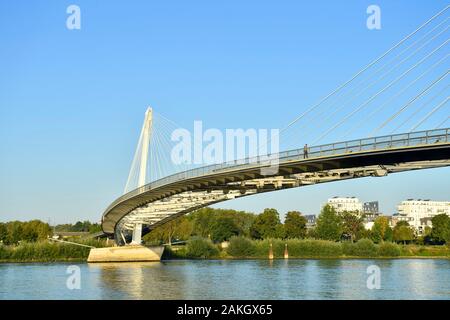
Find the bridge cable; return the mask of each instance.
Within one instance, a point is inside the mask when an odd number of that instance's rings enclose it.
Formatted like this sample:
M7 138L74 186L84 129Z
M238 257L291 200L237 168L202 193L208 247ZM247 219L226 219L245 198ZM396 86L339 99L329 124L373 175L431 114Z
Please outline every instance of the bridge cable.
M441 103L432 110L416 125L411 128L409 132L411 132L415 130L422 124L433 114L446 104L450 98L450 96L447 96Z
M162 178L165 176L175 173L177 170L173 164L171 160L171 151L172 147L170 143L169 143L171 135L173 131L171 127L172 126L177 124L158 114L157 120L158 125L155 129L155 146L157 146L155 149L154 162L153 164L155 167L156 172L155 173L151 180L154 181Z
M446 11L447 11L450 5L447 6L428 20L389 49L362 69L355 74L348 80L333 91L323 98L317 103L309 108L304 112L292 121L285 127L280 131L279 135L284 132L312 111L321 105L331 97L344 88L359 76L381 60L386 56L405 42L429 24L434 20L440 16ZM269 138L267 144L270 142Z
M158 171L153 180L154 181L164 177L166 175L168 175L172 168L170 167L167 168L166 165L170 163L166 158L165 160L165 152L167 152L166 147L164 144L165 140L165 135L162 134L166 131L165 127L161 126L160 131L159 129L155 137L159 147L156 154L155 159L155 167L156 165Z
M414 51L411 55L404 59L400 64L401 64L415 54L431 41L433 40L444 32L448 30L449 27L448 27L442 31L426 42L420 47ZM352 116L358 112L368 104L364 104L361 108L357 108L355 113L350 114L349 117L345 118L337 125L330 130L330 132L337 128L339 126L343 124L348 118ZM374 100L377 96L385 91L391 87L391 85L387 85L389 86L385 88L374 95L368 100L365 102L369 103ZM422 62L426 60L422 60L412 68L408 70L404 74L393 83L390 83L393 85L407 74L416 67L422 63ZM342 107L332 113L334 114L333 115L338 111L342 109L344 107ZM321 140L322 137L315 141ZM324 135L326 136L329 132ZM384 78L385 74L382 78ZM429 56L425 57L428 58Z
M450 85L448 85L445 87L430 99L414 111L409 117L393 130L389 133L392 134L396 132L396 131L412 119L421 111L427 106L444 92L447 91L450 86Z
M168 174L172 173L178 168L175 168L170 160L170 151L172 147L169 143L172 129L180 127L175 122L154 111L153 110L152 130L149 141L147 169L146 174L146 182L152 182L161 178ZM138 184L137 185L141 164L141 154L143 146L143 132L141 129L141 132L129 175L127 181L125 188L125 192L128 192L137 188Z
M321 140L331 132L341 125L351 117L355 114L361 110L382 93L390 88L396 83L407 75L411 71L421 64L432 55L444 46L450 41L446 40L445 42L435 49L430 53L413 66L403 73L398 77L374 95L368 100L359 106L338 123L329 129L317 139L313 142L316 143Z
M423 44L418 48L411 54L397 64L392 67L388 72L384 73L382 77L381 77L377 80L373 82L362 91L364 91L370 87L371 87L384 78L396 68L402 64L420 51L423 47L443 33L447 31L449 28L447 25L447 28L446 28L430 39ZM331 114L330 113L324 121L326 121L336 114L338 111L342 110L345 105L345 104L339 108L335 109ZM385 91L384 89L383 91L378 93L366 102L370 103L374 99L381 93ZM344 123L347 119L344 119L337 127ZM424 60L419 63L419 64L415 65L413 69L423 62ZM417 43L422 40L423 40L423 38L418 41L416 41L413 45ZM352 100L352 99L348 100L346 101L348 102ZM391 62L397 59L394 58ZM318 141L322 139L319 139L315 141ZM407 49L411 47L410 45ZM406 73L409 73L410 69L409 71ZM436 28L432 29L435 30Z
M420 98L432 88L441 81L448 75L449 71L446 71L445 73L423 90L417 95L407 103L400 108L397 112L388 119L381 125L373 131L372 132L369 136L370 137L374 136L374 134L384 127L390 122L394 119L407 108L418 99Z
M399 42L388 50L383 54L368 65L358 72L350 79L336 89L325 97L317 104L309 109L286 126L282 131L286 130L288 128L294 124L302 118L308 113L315 108L320 105L330 97L339 91L350 83L355 79L390 53L418 32L424 27L447 10L450 6L449 4L448 6L427 21L414 31L404 38Z
M355 98L368 89L374 86L378 82L382 80L394 70L415 55L429 43L448 30L449 26L446 27L446 28L434 36L424 43L411 54L393 66L379 78L375 81L372 82L356 95L351 98ZM380 68L379 68L372 74L371 78L373 78L373 75L377 74L398 59L403 54L423 40L434 31L439 27L450 19L450 18L446 18L445 20L424 35L424 36L407 47L393 58L392 60L385 64ZM344 102L347 103L354 99L351 99ZM327 110L323 110L322 114L326 112ZM332 104L335 105L336 103Z
M165 127L163 127L161 131L161 139L163 146L164 144L163 149L167 151L167 162L174 164L171 158L172 154L171 153L173 146L173 144L171 138L173 131L174 128L170 126L171 124L176 126L177 129L181 127L174 123L176 122L171 121L167 122ZM183 164L175 164L174 167L169 168L174 170L175 171L171 173L174 173L182 171L187 171L188 167L186 163L181 163Z
M135 171L134 169L140 160L140 153L139 151L141 147L143 138L144 128L143 126L140 133L140 135L136 149L132 163L131 167L125 187L124 191L124 195L125 194L130 191L132 181L135 177L134 178Z
M334 109L334 111L327 115L323 121L327 121L340 111L350 102L367 90L375 85L389 75L394 70L403 64L412 57L414 56L421 50L429 43L448 30L449 26L446 27L446 28L428 40L419 47L411 54L393 66L386 72L382 74L379 78L371 82L355 95L351 96L356 90L354 88L350 93L350 99L348 99L339 107ZM377 74L395 61L405 52L426 38L430 34L434 31L444 23L448 21L448 18L428 32L421 38L410 45L401 52L394 57L393 59L376 70L369 78L373 78L373 76ZM317 115L312 119L301 126L297 129L304 129L313 124L315 124L318 118L323 116L328 110L327 108ZM289 136L286 136L286 139L290 138L295 132L291 132ZM329 108L337 104L338 100L333 103ZM305 135L306 138L311 132Z
M160 132L160 138L162 149L165 154L162 155L163 162L162 163L165 171L169 174L173 174L180 171L186 170L185 166L181 166L181 168L172 161L171 156L171 151L173 147L171 143L171 136L174 128L171 128L169 122Z
M163 172L162 165L163 161L161 153L163 148L161 147L160 136L160 130L154 133L155 141L154 147L156 152L154 154L154 158L151 164L153 165L154 172L151 172L152 174L150 178L150 182L156 181L157 180L163 176Z
M440 129L450 118L450 116L449 116L443 120L439 125L434 128L436 129Z
M373 86L379 81L383 79L389 74L396 68L401 65L415 55L429 43L445 32L449 29L448 25L447 28L446 28L440 32L424 43L411 54L397 64L392 67L389 71L385 73L377 80L367 87L364 91L368 88L372 87ZM342 107L336 109L327 117L325 121L332 117L333 116L345 107L345 105L340 106ZM374 97L373 95L372 98L377 98L377 93ZM412 46L410 46L406 49L408 49ZM421 41L422 39L418 40ZM418 42L417 40L416 43Z
M450 54L447 54L446 56L430 67L424 72L406 86L399 91L384 102L377 108L373 111L366 117L360 121L343 135L343 139L344 138L355 132L358 129L364 124L367 124L368 120L372 118L376 114L386 107L389 103L393 101L400 96L420 80L423 78L435 68L448 58Z

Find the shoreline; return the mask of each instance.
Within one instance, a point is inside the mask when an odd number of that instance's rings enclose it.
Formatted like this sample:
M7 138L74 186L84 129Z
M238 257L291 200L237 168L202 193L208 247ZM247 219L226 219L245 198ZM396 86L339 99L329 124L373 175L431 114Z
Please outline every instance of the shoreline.
M163 259L158 262L183 261L253 261L260 261L301 260L450 260L450 256L408 256L386 257L376 257L354 256L335 256L325 257L309 256L307 257L291 257L287 259L283 258L283 257L271 259L260 257L213 257L205 259L197 258L183 258ZM72 258L74 259L66 258L68 259L46 260L0 260L0 264L41 264L64 263L78 262L79 263L88 263L86 259ZM131 262L122 262L126 264Z
M358 260L363 259L372 260L439 259L450 260L450 246L430 246L414 244L401 245L390 242L375 244L370 239L362 239L355 243L308 239L296 239L282 240L278 239L266 240L249 240L245 238L233 238L227 248L223 248L207 239L194 239L185 246L167 246L163 255L153 259L162 261L185 260L243 260L269 260L269 253L274 260L285 260L285 254L288 254L288 259L293 260ZM8 246L0 245L0 263L86 263L91 251L87 248L63 244L57 244L45 242L37 242L35 243L25 243L15 246ZM104 244L99 242L97 247L104 247Z

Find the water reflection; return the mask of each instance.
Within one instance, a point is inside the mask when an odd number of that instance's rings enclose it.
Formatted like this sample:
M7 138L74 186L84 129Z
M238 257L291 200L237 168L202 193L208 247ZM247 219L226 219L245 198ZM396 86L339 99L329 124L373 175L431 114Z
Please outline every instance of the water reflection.
M0 299L216 299L220 300L237 299L288 299L450 299L450 260L297 260L202 261L176 261L153 263L81 264L82 290L69 291L66 286L68 264L30 264L26 265L8 264L0 264ZM377 265L381 271L381 290L371 290L367 288L367 268L372 265Z
M98 273L99 279L98 283L106 288L104 298L107 299L113 290L115 296L120 297L126 297L126 299L147 299L151 300L162 299L183 299L183 278L179 274L171 272L160 262L144 262L140 263L110 263L88 264L90 270ZM170 297L166 294L170 291Z

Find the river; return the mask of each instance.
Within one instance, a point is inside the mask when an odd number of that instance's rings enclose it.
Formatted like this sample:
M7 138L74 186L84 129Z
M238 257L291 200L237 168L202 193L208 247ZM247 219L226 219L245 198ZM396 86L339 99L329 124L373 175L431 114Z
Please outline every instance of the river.
M375 299L450 299L450 260L436 260L409 259L405 260L298 260L196 261L169 261L158 263L87 264L54 263L48 264L0 264L0 299L177 299L270 299L296 300L301 299L350 299L354 300Z

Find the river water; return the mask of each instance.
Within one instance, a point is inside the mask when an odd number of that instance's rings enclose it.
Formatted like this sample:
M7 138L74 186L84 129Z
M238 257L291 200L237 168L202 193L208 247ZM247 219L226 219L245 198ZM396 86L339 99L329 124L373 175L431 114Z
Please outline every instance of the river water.
M61 263L43 264L0 264L0 299L203 299L270 299L353 299L450 299L450 260L428 260L410 259L408 260L295 260L203 261L170 261L158 263L92 264L65 264Z

